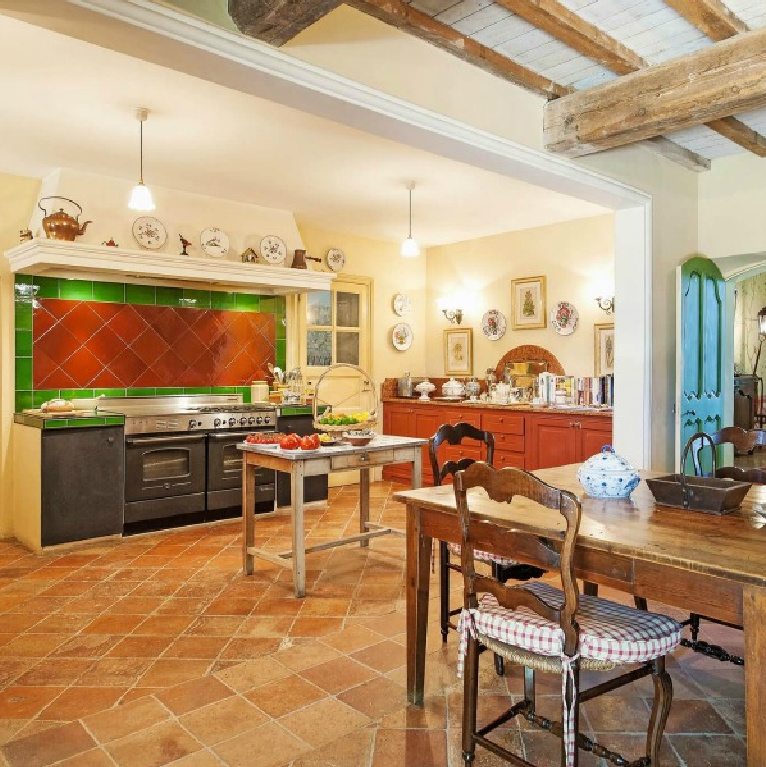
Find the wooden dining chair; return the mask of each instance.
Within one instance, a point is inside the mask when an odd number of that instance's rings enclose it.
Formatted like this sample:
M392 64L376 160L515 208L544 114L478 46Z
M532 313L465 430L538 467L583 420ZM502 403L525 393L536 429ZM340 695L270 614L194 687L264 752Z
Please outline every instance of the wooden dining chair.
M756 429L746 430L739 427L726 427L709 435L709 441L700 439L698 444L693 444L690 451L695 476L710 476L712 472L703 463L704 442L717 446L732 444L735 458L754 454L756 449L766 447L766 431ZM722 646L699 640L700 625L702 620L741 630L743 626L693 613L683 625L689 625L691 638L682 640L682 644L696 652L718 660L744 666L744 657L729 652ZM766 484L766 466L756 467L716 466L714 476L758 484Z
M443 424L429 441L429 454L435 485L441 485L447 477L452 478L457 471L464 469L471 465L475 459L466 457L455 460L446 460L440 466L438 452L442 445L459 445L468 440L486 449L486 461L491 466L494 455L494 437L491 432L482 430L466 422L461 422L454 425ZM460 556L460 546L441 541L439 547L440 603L440 623L443 643L447 641L449 629L457 630L457 625L450 619L461 613L462 607L450 609L450 571L460 572L460 567L451 561L451 553ZM511 559L477 551L474 556L490 565L493 576L502 583L511 578L518 580L527 580L541 576L545 571L526 565L522 565ZM499 675L503 674L503 662L501 656L496 656L496 670Z
M574 555L582 508L576 495L552 487L533 475L516 468L494 469L482 461L456 473L454 485L462 541L461 562L464 584L464 608L461 616L458 674L464 676L462 754L465 765L474 763L477 744L515 765L530 765L486 736L520 714L532 724L561 738L561 765L576 767L580 748L619 765L660 767L660 744L672 701L672 681L665 667L665 656L679 645L683 626L669 617L578 593L574 569ZM650 674L653 679L654 693L644 757L632 762L579 733L579 705ZM477 730L479 644L524 667L524 698L486 725ZM491 550L500 544L521 560L544 563L550 570L559 569L562 589L540 581L509 586L475 572L475 549ZM562 685L562 720L554 722L536 712L535 672L560 674ZM518 504L514 530L488 521L486 515L474 516L473 507L488 504L486 497L469 492L475 488L484 488L491 502L510 503L516 499L527 499L535 504ZM522 529L544 511L541 506L560 513L566 527L556 540L544 540ZM580 689L580 670L607 670L630 663L640 666L587 689Z

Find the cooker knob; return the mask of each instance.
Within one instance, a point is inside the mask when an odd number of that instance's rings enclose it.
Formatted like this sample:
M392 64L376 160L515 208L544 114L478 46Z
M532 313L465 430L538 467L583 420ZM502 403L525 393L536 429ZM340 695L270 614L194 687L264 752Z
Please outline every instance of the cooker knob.
M252 425L256 423L256 418L254 417L249 417L247 420L248 425Z
M234 417L230 417L228 421L229 426L231 427L235 426L237 421L236 420Z
M189 429L192 429L198 426L198 422L196 420L192 419L189 422L189 426L188 424Z
M261 424L263 420L259 415L255 420L256 424Z
M246 417L241 417L239 421L240 425L244 426L247 425L247 421L248 422Z
M221 424L221 419L219 418L215 418L214 421L214 427L219 427Z

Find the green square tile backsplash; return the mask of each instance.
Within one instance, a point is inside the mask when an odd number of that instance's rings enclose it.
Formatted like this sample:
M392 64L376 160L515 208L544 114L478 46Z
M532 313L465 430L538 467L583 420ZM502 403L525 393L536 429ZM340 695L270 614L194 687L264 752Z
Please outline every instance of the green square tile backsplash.
M106 394L116 396L139 396L190 393L239 393L249 402L249 370L265 370L268 362L286 369L286 302L283 296L263 296L237 293L16 275L15 284L15 351L16 411L39 406L51 398L80 399ZM221 374L220 359L225 358L226 372ZM195 329L194 336L188 336L187 329ZM258 373L252 378L261 379L267 376Z

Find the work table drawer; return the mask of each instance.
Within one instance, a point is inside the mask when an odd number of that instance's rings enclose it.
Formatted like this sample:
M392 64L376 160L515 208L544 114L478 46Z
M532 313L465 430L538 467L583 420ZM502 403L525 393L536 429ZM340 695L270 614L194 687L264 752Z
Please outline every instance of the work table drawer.
M331 457L331 468L333 471L340 470L366 468L372 466L378 466L392 463L394 459L394 449L382 450L366 453L357 453L349 455L340 455Z

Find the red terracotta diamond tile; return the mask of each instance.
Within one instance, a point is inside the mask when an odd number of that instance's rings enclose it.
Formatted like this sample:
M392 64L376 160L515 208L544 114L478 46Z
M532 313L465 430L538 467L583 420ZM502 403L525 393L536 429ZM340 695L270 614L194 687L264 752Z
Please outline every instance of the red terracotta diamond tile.
M125 347L125 342L120 338L107 326L101 328L84 344L102 364L108 365Z
M164 353L168 348L168 343L163 339L159 335L154 329L148 326L143 333L129 345L132 350L145 364L150 365Z
M59 367L58 367L46 378L39 382L33 374L34 385L36 389L62 389L79 388L80 384Z
M57 322L56 318L44 307L40 301L37 301L33 310L33 340L35 341L51 329Z
M128 305L122 305L120 309L114 316L109 323L109 327L121 338L127 343L131 342L145 330L146 324L134 306Z
M185 364L190 366L194 364L202 355L207 353L207 346L190 330L188 330L180 336L174 346L174 350L178 356ZM189 311L200 311L198 310L186 310Z
M125 387L126 385L118 376L107 367L102 370L91 382L91 386L95 388L102 388Z
M248 381L253 380L253 367L252 362L244 352L238 355L219 375L223 385L243 385Z
M84 343L94 335L104 324L103 320L93 309L90 302L77 302L70 312L62 319L60 324L70 332L80 343Z
M214 311L205 311L198 313L202 316L190 327L205 346L210 347L216 340L220 338L224 331L224 329L217 317L218 312Z
M109 323L120 311L123 305L119 303L103 302L97 302L93 301L90 305L94 312L103 320L104 324Z
M154 325L153 329L166 341L173 346L186 331L188 326L179 315L179 311L183 311L168 306Z
M33 380L35 388L41 388L39 384L54 373L58 369L58 365L49 358L45 353L38 349L33 347Z
M185 368L185 366L173 351L170 349L151 365L151 369L158 374L160 380L165 383L156 385L173 386L176 382Z
M83 388L91 384L91 383L104 367L92 353L87 349L82 347L68 359L66 366L66 371L76 382L78 387Z
M129 349L124 349L120 354L109 363L110 370L116 374L126 387L135 385L134 383L147 367L145 363L140 360L138 356Z
M37 301L58 321L59 321L70 312L77 302L75 301L64 299L42 298Z
M39 350L46 354L53 362L59 364L70 357L80 346L80 342L65 328L59 323L54 326L44 335L34 342L34 350Z
M229 326L228 331L231 336L240 344L246 344L250 339L253 332L247 317L244 313L238 313Z

